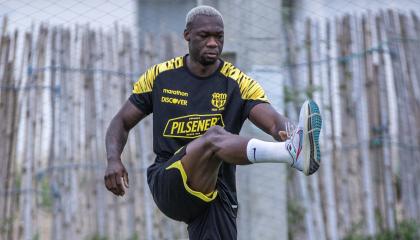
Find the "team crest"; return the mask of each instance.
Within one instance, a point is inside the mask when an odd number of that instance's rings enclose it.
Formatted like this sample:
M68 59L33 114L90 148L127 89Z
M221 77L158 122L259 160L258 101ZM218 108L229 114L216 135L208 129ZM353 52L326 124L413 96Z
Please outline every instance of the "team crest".
M214 108L212 108L212 111L217 111L224 110L224 107L226 103L227 99L227 94L225 93L213 93L211 103Z

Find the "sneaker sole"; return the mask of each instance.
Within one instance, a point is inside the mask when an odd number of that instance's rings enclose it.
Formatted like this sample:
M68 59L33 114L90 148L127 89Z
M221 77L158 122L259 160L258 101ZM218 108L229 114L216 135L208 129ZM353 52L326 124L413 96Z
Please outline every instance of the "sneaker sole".
M303 171L305 175L310 175L314 173L319 169L321 156L320 151L319 140L320 132L322 125L322 117L321 117L318 105L312 100L309 100L305 102L307 124L305 124L304 131L304 142L309 141L309 147L308 144L304 144L305 160L304 167L304 171Z

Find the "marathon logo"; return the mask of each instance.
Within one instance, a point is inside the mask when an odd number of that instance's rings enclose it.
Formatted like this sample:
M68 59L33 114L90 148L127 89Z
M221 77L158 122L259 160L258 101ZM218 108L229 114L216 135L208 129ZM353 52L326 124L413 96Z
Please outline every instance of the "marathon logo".
M188 93L187 92L179 91L181 90L176 90L168 89L164 88L163 91L163 93L167 94L176 95L184 97L188 97Z
M201 115L196 114L170 119L167 123L163 135L164 137L183 138L196 138L201 136L211 127L217 125L224 127L223 119L221 114L207 114Z

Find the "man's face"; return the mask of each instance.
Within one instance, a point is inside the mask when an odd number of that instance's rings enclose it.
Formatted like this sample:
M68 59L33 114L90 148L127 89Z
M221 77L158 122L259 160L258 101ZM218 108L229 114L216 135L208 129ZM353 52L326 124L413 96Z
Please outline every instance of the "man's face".
M184 32L184 37L187 42L188 40L189 50L190 56L196 61L205 66L210 65L216 62L221 53L223 48L224 36L224 28L222 20L219 17L213 16L198 15L191 23Z

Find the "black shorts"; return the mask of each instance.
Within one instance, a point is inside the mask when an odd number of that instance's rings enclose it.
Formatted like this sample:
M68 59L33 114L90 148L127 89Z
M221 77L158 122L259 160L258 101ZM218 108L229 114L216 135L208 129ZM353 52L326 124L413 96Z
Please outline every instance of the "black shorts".
M147 173L148 183L154 199L159 209L167 216L175 220L182 221L188 224L189 239L193 240L197 239L204 240L215 240L219 239L228 240L237 238L236 220L237 210L237 201L235 196L228 189L221 178L218 179L216 189L213 193L207 195L190 189L187 184L187 176L181 164L180 159L187 153L184 146L171 158L166 161L162 162L157 161L149 167Z

